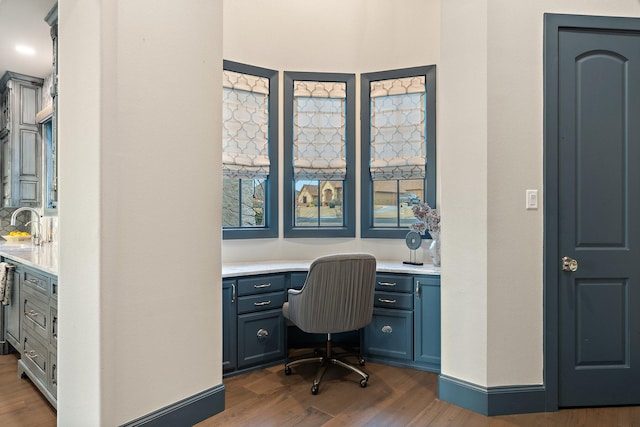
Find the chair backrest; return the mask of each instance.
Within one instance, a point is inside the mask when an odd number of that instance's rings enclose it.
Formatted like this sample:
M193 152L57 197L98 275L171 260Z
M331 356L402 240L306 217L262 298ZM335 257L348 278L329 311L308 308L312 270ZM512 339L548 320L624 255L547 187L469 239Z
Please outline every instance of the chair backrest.
M337 254L318 258L312 262L303 289L296 295L289 295L288 317L302 330L309 333L336 333L360 329L371 322L373 309L376 267L376 258L369 254Z

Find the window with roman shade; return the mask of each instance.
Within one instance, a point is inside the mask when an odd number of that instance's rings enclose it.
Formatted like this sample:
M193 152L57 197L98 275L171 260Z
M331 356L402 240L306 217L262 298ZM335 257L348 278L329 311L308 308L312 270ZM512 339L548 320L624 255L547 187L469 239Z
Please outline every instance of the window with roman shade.
M354 173L355 151L355 78L354 74L285 72L284 135L285 163L285 212L284 217L285 237L327 237L352 236L356 233L354 227L355 179Z
M426 201L431 207L435 207L435 65L361 74L361 141L362 145L361 170L362 204L361 231L362 237L403 238L411 223L415 222L412 206Z
M277 171L277 147L278 75L277 71L224 60L222 102L222 124L223 224L223 239L244 238L277 237L278 220L277 215L278 198L277 193L278 184Z

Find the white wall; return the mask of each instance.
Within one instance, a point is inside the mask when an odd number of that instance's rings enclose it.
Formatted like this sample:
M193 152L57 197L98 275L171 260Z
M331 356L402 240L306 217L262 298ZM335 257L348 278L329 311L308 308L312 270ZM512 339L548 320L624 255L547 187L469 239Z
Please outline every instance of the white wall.
M255 0L224 0L224 32L223 49L224 59L285 71L305 71L359 73L435 64L439 63L439 0L403 0L401 8L392 0L327 0L319 2L288 0L263 1ZM226 240L223 244L223 261L228 262L249 260L308 259L334 252L367 251L384 260L406 260L410 254L403 240L348 238L344 239L266 239L246 241ZM282 108L280 114L280 172L282 177L283 160ZM356 206L356 236L360 235L360 208ZM356 165L357 190L359 194L360 164ZM280 198L280 228L282 236L282 198ZM357 121L356 140L360 137L359 121ZM356 87L359 98L359 78ZM355 114L359 118L359 106ZM360 158L358 145L356 153Z
M487 100L488 96L487 75L487 0L467 1L442 1L441 12L441 60L438 75L438 138L437 145L443 238L442 249L441 304L442 325L441 329L442 373L480 385L487 384L487 275L487 267L488 177Z
M442 1L442 38L438 96L439 135L438 146L443 226L449 233L443 243L443 322L442 335L443 373L484 386L539 384L543 382L543 134L543 16L544 12L601 15L640 16L640 5L636 0L592 1L560 0L517 2L506 0L489 0L481 3L469 0ZM539 189L540 208L536 211L525 211L525 189ZM485 123L476 122L470 106ZM485 28L479 21L487 20Z
M65 426L119 425L222 383L221 362L220 214L220 159L221 111L219 103L210 101L221 97L222 40L222 1L158 3L150 0L131 2L60 0L60 129L60 312L58 425ZM181 214L184 218L183 232L167 235L162 231Z
M538 211L525 211L525 189L539 189L539 201L543 199L543 13L552 13L640 17L640 3L636 0L550 0L532 1L488 0L488 85L489 89L488 110L488 206L489 210L488 245L488 385L523 384L542 383L543 289L543 228L542 203Z

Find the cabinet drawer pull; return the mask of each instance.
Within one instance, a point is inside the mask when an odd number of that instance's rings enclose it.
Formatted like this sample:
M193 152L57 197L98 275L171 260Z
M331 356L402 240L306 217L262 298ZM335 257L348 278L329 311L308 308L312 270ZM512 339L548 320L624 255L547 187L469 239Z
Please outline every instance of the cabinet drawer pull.
M378 282L378 285L382 286L393 287L397 286L397 284L396 283L388 282Z
M26 279L26 281L31 283L35 285L36 285L40 282L36 279Z
M271 285L271 283L266 283L264 284L258 284L254 285L254 288L259 289L265 288L269 288Z
M26 352L25 350L24 355L30 359L36 359L38 356L38 354L33 350Z
M381 328L381 331L386 334L391 334L393 331L392 327L390 325L386 325Z
M397 303L396 302L395 298L394 300L379 298L378 297L378 301L382 303L393 304Z
M257 337L260 338L264 338L269 336L269 334L267 330L260 328L257 332Z
M53 385L57 385L57 381L56 374L57 366L58 365L54 364L52 366L52 383Z
M263 306L271 304L271 302L269 299L268 301L258 302L254 302L254 306Z
M37 317L39 314L40 313L36 311L32 309L27 313L26 312L27 316L32 317Z

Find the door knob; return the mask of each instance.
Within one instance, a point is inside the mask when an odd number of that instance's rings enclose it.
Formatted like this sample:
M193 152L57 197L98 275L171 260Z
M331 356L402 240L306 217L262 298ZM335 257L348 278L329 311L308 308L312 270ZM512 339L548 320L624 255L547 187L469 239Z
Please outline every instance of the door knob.
M565 271L575 272L578 268L578 264L577 260L571 258L566 256L562 257L562 270Z

